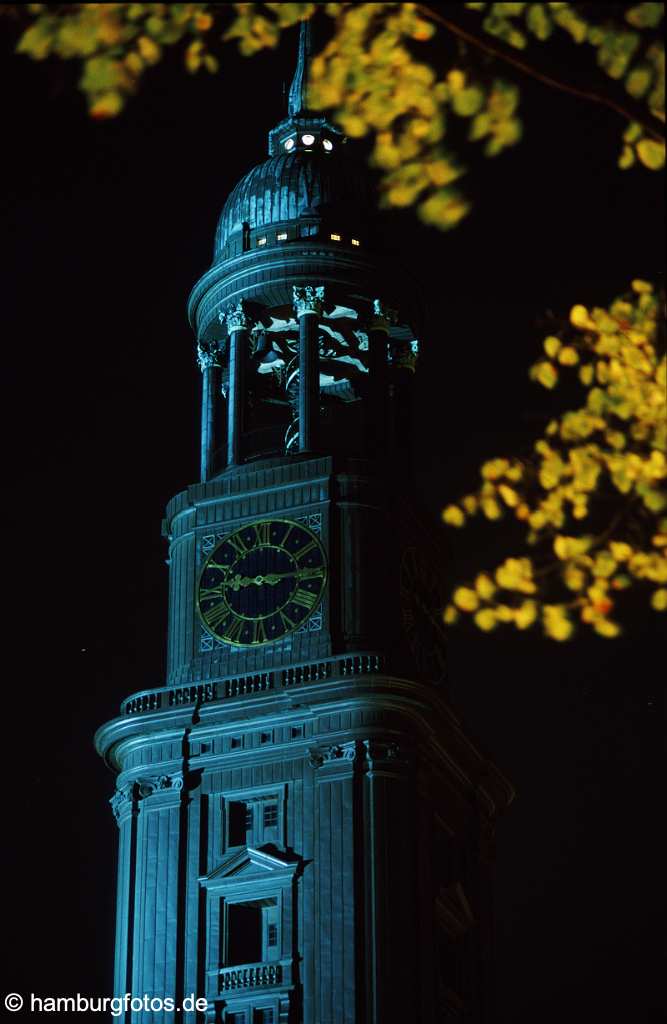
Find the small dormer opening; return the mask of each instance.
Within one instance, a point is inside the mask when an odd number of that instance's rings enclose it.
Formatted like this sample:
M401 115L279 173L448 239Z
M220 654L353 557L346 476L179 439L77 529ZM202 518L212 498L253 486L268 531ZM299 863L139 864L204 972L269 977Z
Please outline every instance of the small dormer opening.
M330 239L334 241L341 241L342 237L340 234L336 233L330 233Z
M287 231L281 231L276 234L276 240L279 241L287 240L288 236L288 235Z
M333 147L333 143L328 139L323 139L322 141L322 145L325 151L330 152L332 151Z
M351 240L351 244L354 246L360 246L360 240L358 239L352 238Z
M266 245L267 241L267 237L266 236L262 236L257 239L257 247Z
M315 142L315 136L311 134L307 133L301 136L301 142L306 146L312 146Z

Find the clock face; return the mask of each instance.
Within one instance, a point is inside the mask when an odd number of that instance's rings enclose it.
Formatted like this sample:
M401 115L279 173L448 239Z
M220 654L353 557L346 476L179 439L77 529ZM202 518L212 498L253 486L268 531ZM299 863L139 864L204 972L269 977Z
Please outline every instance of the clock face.
M221 541L207 559L200 576L197 598L197 610L207 630L220 641L239 646L255 646L271 643L296 629L306 621L321 600L327 577L325 554L319 539L305 526L290 520L270 519L246 525Z

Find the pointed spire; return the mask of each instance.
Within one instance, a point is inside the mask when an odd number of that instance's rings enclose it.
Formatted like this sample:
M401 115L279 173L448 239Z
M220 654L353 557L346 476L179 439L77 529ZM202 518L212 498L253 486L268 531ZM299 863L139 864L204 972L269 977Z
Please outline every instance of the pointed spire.
M300 31L297 63L294 76L289 90L288 107L288 117L294 117L302 116L308 111L307 96L307 86L311 53L312 39L310 20L303 20L300 24Z

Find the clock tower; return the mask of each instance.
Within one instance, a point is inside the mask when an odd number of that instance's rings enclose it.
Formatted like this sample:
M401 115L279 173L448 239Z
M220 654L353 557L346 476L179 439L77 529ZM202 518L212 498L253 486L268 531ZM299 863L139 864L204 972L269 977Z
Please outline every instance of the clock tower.
M163 526L169 549L168 670L163 686L126 697L118 717L97 731L96 747L118 777L112 805L119 829L115 985L127 1022L225 1022L229 1024L373 1024L489 1021L491 1006L491 893L494 818L513 796L510 785L468 738L445 700L437 548L409 507L409 411L421 311L407 273L384 257L368 177L339 130L307 106L308 25L303 22L287 117L269 133L268 159L242 178L223 206L216 230L212 265L193 289L188 305L202 378L201 479L170 500Z

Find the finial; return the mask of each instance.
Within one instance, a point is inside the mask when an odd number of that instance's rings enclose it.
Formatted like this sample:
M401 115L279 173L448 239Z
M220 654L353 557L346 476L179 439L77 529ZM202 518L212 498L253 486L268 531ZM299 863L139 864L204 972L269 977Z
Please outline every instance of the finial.
M303 20L300 24L300 31L297 64L294 76L290 87L288 101L288 117L296 117L302 115L308 110L307 99L307 85L309 69L309 61L311 54L311 29L310 20Z

